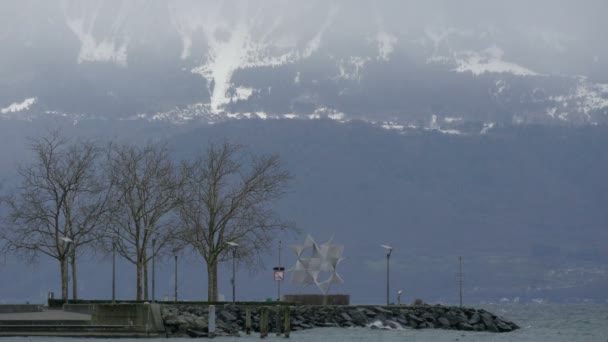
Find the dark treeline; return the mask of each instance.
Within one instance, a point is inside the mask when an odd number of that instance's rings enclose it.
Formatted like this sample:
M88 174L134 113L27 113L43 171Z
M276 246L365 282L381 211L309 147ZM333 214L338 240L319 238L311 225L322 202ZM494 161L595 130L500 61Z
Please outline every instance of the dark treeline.
M104 144L88 139L70 139L58 131L49 131L44 135L30 140L31 161L17 167L18 181L11 189L4 187L2 197L3 215L0 228L0 242L4 253L17 254L31 261L41 256L57 260L61 274L62 299L68 298L68 280L71 271L73 299L77 299L78 257L92 251L117 252L136 267L136 300L149 299L148 278L148 263L156 256L170 253L174 254L185 248L190 248L199 253L205 261L208 278L208 301L218 300L217 281L218 264L235 256L243 263L256 264L260 259L260 254L271 244L274 231L293 227L281 219L269 205L283 196L290 177L278 155L255 155L248 153L244 147L227 141L209 144L190 160L175 161L168 143L124 144Z

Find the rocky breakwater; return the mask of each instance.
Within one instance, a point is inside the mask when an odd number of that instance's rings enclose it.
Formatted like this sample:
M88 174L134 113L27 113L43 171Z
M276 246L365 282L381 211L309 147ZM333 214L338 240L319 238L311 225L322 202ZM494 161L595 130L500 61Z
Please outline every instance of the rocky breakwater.
M519 328L516 324L482 309L439 306L423 305L419 306L290 306L291 330L295 331L305 329L325 327L367 327L373 329L400 329L404 328L421 329L433 328L472 331L509 332ZM164 305L162 309L162 317L169 336L184 336L191 335L191 331L206 332L208 327L208 307L203 305L183 305ZM251 322L253 331L259 331L259 307L253 306L226 305L216 307L216 333L220 335L235 334L246 329L245 324L246 307L251 311ZM269 326L271 331L276 331L276 323L277 307L269 307L270 313Z

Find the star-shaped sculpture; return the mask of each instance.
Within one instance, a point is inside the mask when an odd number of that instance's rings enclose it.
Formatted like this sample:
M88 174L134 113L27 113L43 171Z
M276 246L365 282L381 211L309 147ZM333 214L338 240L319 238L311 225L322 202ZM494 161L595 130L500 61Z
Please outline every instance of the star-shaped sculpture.
M312 285L317 285L324 295L327 295L331 285L343 283L343 279L337 274L337 265L343 260L342 255L345 246L332 244L332 239L319 246L309 234L302 245L296 245L292 246L297 258L296 264L290 270L292 273L291 282L305 286ZM329 277L324 280L320 280L322 273L330 273ZM311 256L305 256L304 252L311 249Z

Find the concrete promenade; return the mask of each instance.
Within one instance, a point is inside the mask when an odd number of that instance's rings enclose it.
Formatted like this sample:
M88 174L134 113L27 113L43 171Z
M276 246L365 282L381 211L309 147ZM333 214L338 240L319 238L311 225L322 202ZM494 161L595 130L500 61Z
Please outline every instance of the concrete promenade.
M91 321L91 315L69 312L61 310L46 310L41 312L15 313L0 313L0 322L5 321L73 321Z
M14 308L16 312L10 312L11 306L7 305L3 307L3 313L0 313L0 337L7 336L46 336L69 337L157 337L165 335L158 305L128 304L104 305L93 305L93 314L89 314L55 309L39 306L31 306L31 312L23 312L28 309L22 306ZM65 305L64 309L69 308L77 311L87 307L69 306Z

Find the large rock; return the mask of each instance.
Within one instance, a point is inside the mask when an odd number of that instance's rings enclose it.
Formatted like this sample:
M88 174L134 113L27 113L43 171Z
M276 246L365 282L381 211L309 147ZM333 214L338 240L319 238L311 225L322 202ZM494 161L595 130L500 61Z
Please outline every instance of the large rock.
M358 326L364 326L368 321L367 316L362 312L358 310L353 310L349 312L352 319L352 322Z
M346 312L342 312L340 315L344 321L351 322L352 320L351 316L347 313Z
M231 323L237 320L237 318L234 314L227 310L221 310L218 315L218 319L219 318L222 320L227 323Z
M388 310L381 307L374 307L374 309L376 312L391 316L393 315L393 311Z
M422 314L421 318L422 318L428 322L430 322L435 323L437 319L435 317L431 312L427 312L423 314Z
M468 322L469 324L474 325L478 324L481 320L481 317L476 311L471 317Z
M361 311L363 313L367 316L370 317L374 317L376 316L376 312L373 311L366 308L358 308L357 310Z
M475 329L470 325L471 324L466 323L460 323L458 326L458 327L460 330L471 331Z
M487 331L494 332L499 332L499 331L496 325L492 322L489 322L485 323L484 321L484 323L486 327Z
M511 326L504 322L501 321L496 324L496 325L500 332L509 332L513 330L511 327Z
M409 314L407 317L409 322L414 322L419 325L420 324L424 323L424 320L417 316L413 314Z
M438 320L438 322L442 328L449 328L451 326L450 322L447 318L443 317L440 317Z

